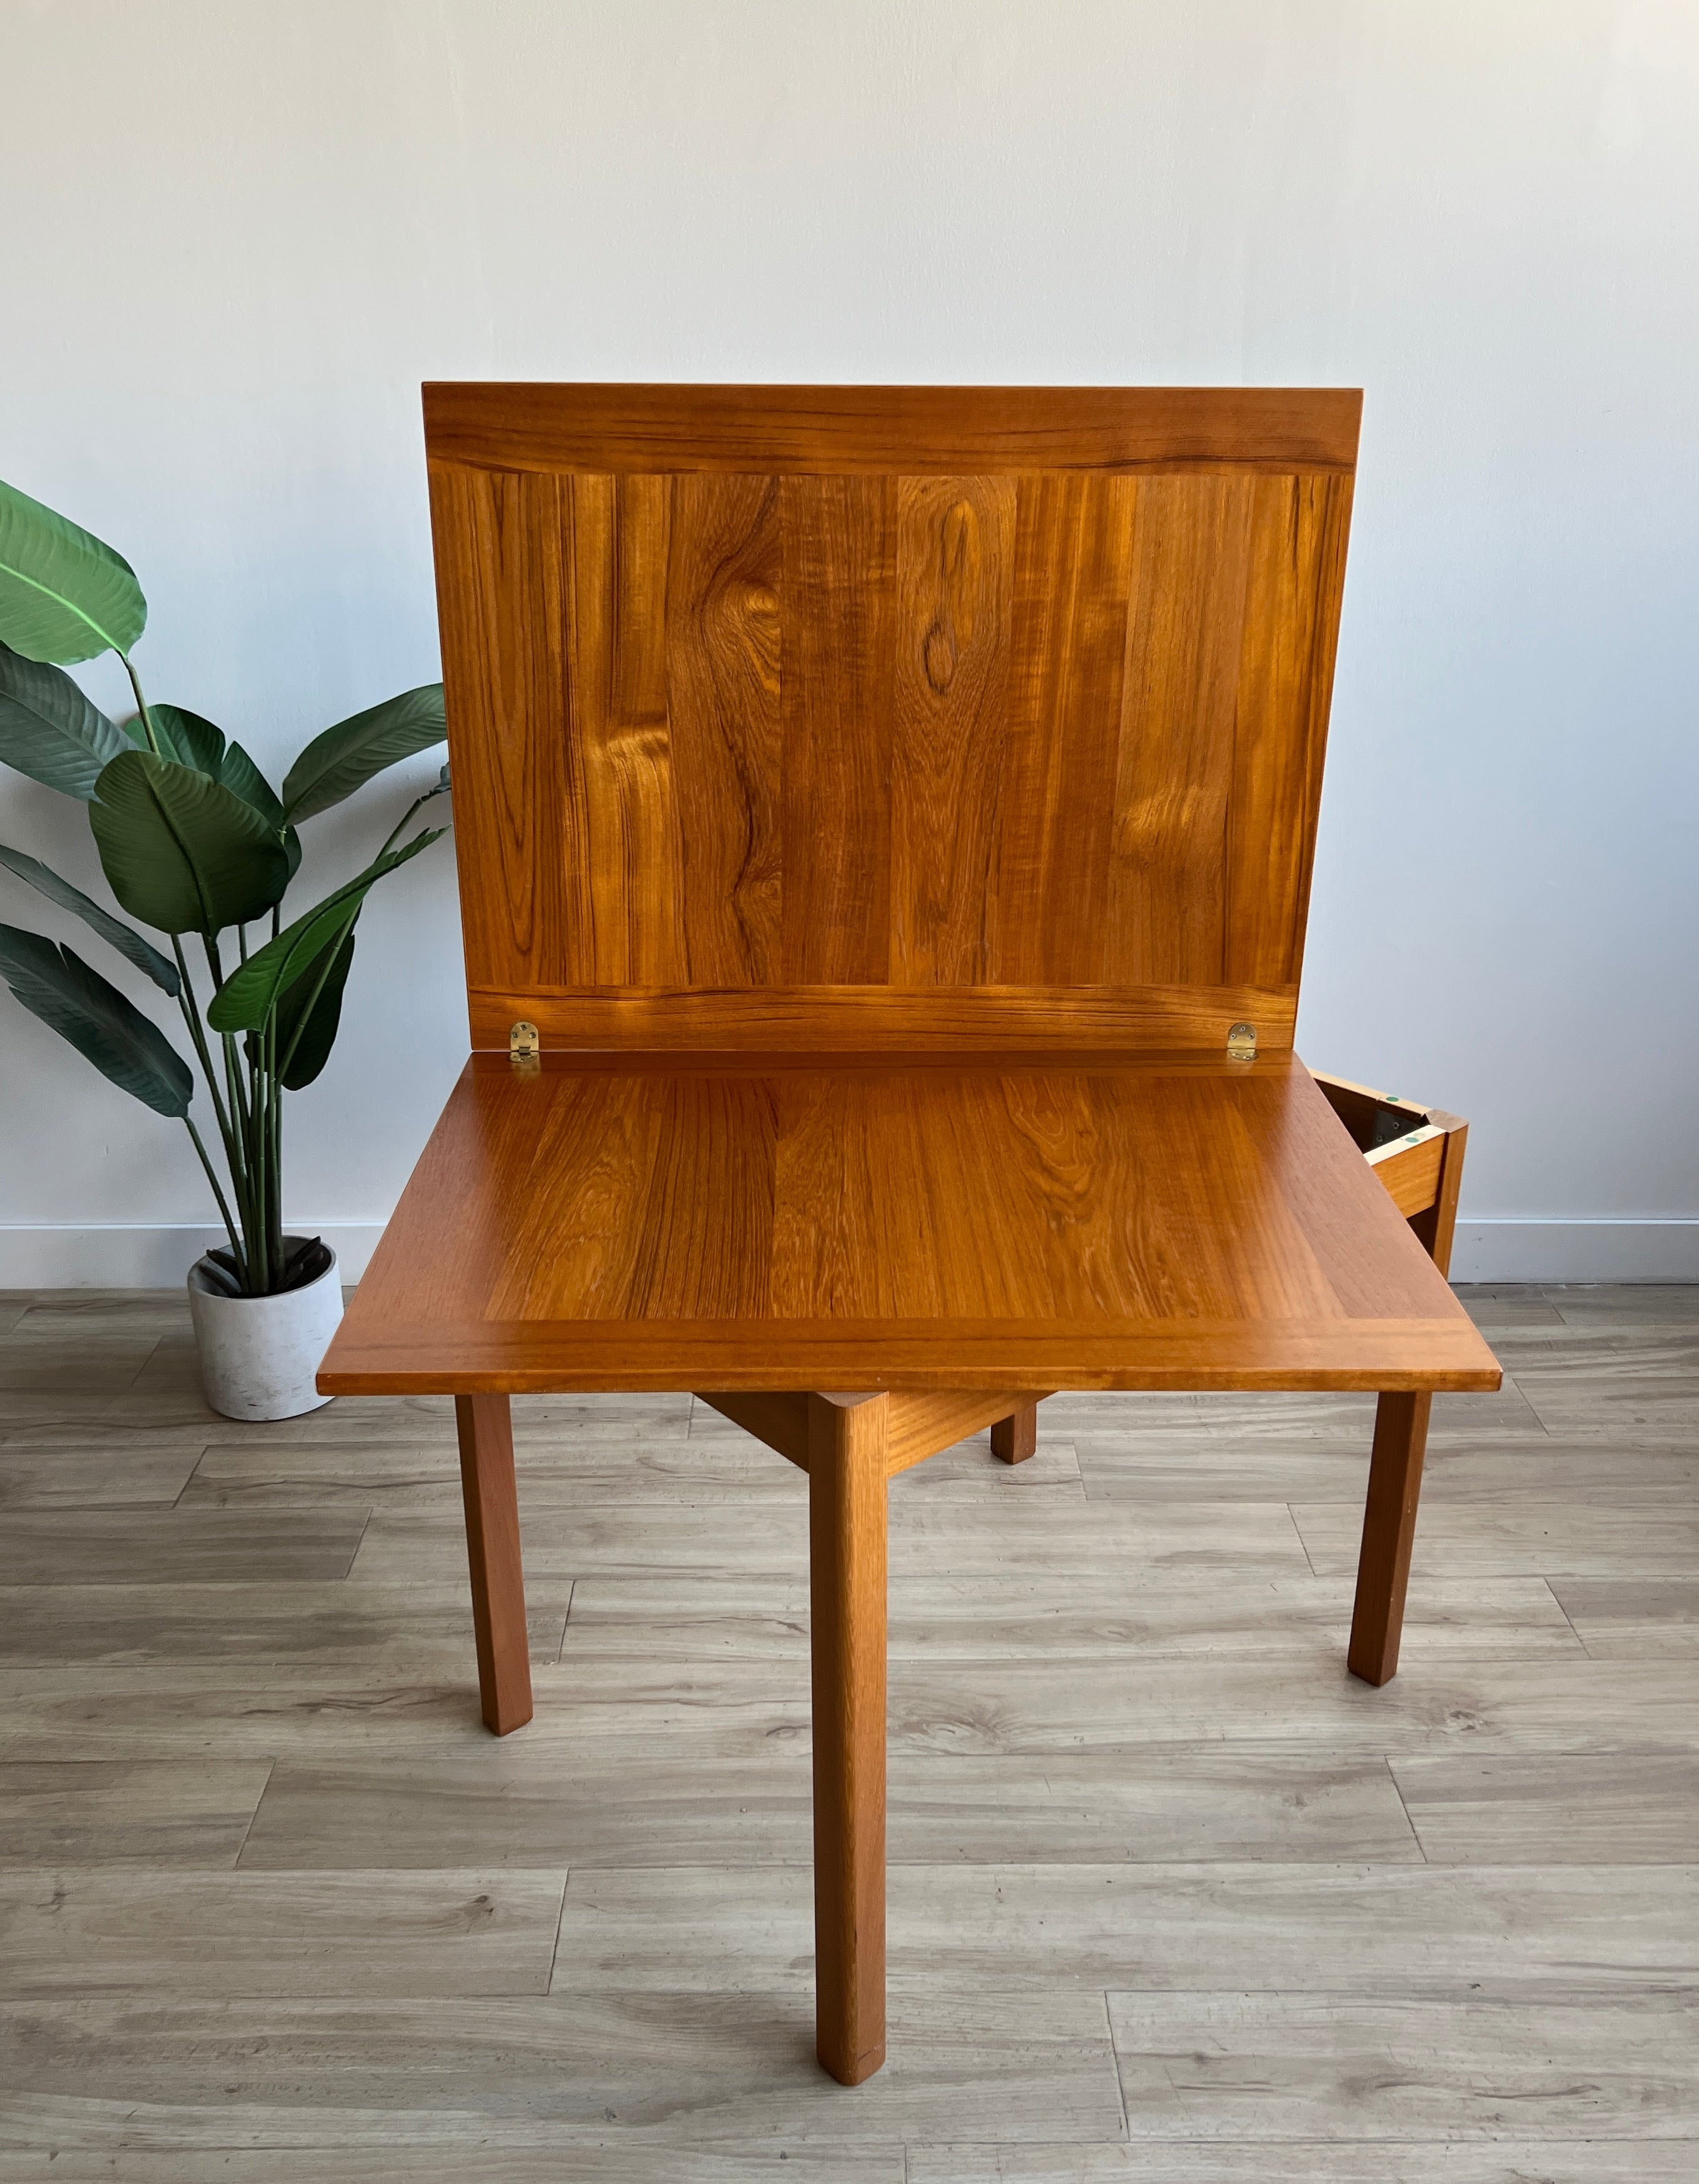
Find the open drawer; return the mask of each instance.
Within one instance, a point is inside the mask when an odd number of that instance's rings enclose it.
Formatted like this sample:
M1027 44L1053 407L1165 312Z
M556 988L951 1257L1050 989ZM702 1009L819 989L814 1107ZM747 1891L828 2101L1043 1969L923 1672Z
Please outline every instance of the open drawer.
M1463 1118L1334 1077L1312 1072L1325 1097L1443 1274L1449 1271L1468 1128Z

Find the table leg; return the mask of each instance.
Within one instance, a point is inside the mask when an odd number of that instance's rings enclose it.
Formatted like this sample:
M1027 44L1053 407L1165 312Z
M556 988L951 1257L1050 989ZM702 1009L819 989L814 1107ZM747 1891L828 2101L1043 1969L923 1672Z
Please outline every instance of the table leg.
M493 1733L504 1736L532 1719L532 1703L510 1404L506 1395L456 1396L455 1402L482 1718Z
M1384 1685L1396 1672L1423 1462L1432 1398L1429 1393L1385 1393L1379 1397L1348 1661L1351 1672L1374 1685Z
M992 1425L990 1437L993 1454L1011 1465L1025 1460L1035 1454L1037 1437L1037 1405L1035 1401L1018 1407L1011 1416Z
M887 1397L810 1396L808 1427L811 1624L817 2056L823 2068L845 2085L857 2084L879 2069L885 2057L885 1831L886 1825Z

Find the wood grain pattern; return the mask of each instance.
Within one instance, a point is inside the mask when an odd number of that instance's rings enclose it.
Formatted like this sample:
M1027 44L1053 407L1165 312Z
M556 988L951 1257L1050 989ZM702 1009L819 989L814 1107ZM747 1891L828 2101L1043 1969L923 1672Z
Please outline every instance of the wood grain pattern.
M817 2058L824 2068L844 2085L856 2085L878 2070L885 2058L886 1546L887 1396L838 1397L815 1395L809 1397L809 1485Z
M1110 1055L1187 1050L1220 1055L1232 1024L1248 1020L1257 1025L1260 1052L1290 1050L1296 1005L1296 988L1137 986L1111 988L769 985L739 990L677 989L650 991L472 987L469 995L473 1046L506 1053L510 1026L521 1017L538 1025L545 1050L700 1053L797 1050L836 1054L965 1055L1094 1050Z
M994 1424L990 1433L993 1454L1005 1463L1013 1464L1027 1461L1036 1453L1038 1416L1036 1402L1022 1406L1013 1414Z
M1351 490L1351 477L1309 476L1258 479L1254 485L1249 588L1245 605L1234 742L1234 783L1227 821L1228 975L1253 983L1297 982L1301 971L1343 582Z
M682 476L673 479L666 632L669 735L679 815L685 960L680 982L710 989L773 985L782 980L782 760L780 593L783 552L777 482L770 478ZM486 1035L475 996L473 1045L499 1044ZM561 1035L552 1023L544 1038Z
M783 554L781 704L783 751L781 788L784 929L782 968L788 983L884 983L889 950L889 865L894 677L895 482L889 478L785 479L780 490Z
M571 695L566 866L581 865L587 880L591 922L578 959L591 983L662 983L685 976L680 846L671 777L666 638L671 493L665 478L595 475L571 479L571 580L566 649Z
M1383 1392L1378 1404L1348 1660L1351 1673L1374 1685L1384 1685L1396 1673L1431 1401L1430 1394Z
M497 1736L507 1735L531 1719L532 1712L528 1635L522 1569L510 1404L504 1395L458 1395L455 1403L482 1708L484 1724Z
M1237 706L1249 569L1253 483L1245 478L1142 479L1137 486L1122 715L1111 808L1114 824L1107 867L1107 925L1115 933L1139 932L1147 976L1175 983L1218 984L1227 979L1228 891L1222 883L1238 757Z
M1044 1394L1066 1386L1490 1388L1498 1368L1301 1065L1278 1054L1247 1066L1192 1059L965 1067L763 1057L759 1072L552 1058L531 1075L494 1056L468 1067L351 1304L320 1376L326 1392L637 1387L775 1390L852 1387Z
M893 1477L961 1442L991 1424L995 1450L1000 1422L1008 1422L1007 1396L982 1390L955 1393L895 1392L885 1397L884 1443L888 1475ZM699 1393L697 1398L806 1472L808 1467L812 1397L803 1394L720 1392ZM1035 1448L1035 1407L1027 1406L1022 1414L1034 1422L1033 1443L1021 1452L1030 1456Z
M1314 835L1348 512L1351 452L1356 398L1040 390L772 390L765 414L746 389L432 390L427 426L474 1045L502 1048L513 1020L537 1021L548 1045L634 1037L733 1045L790 1016L805 1039L855 1016L855 1044L1025 1036L1062 1044L1077 1005L1085 1037L1113 1036L1117 1011L1170 1013L1151 1036L1213 1045L1232 1021L1254 1022L1265 1046L1290 1037ZM1316 430L1283 437L1277 420L1303 415ZM1231 1013L1229 989L1264 997Z
M994 977L997 950L991 925L1008 692L1015 559L1016 486L1006 476L974 478L904 478L899 487L892 808L890 979L899 986L982 985Z
M1108 924L1109 850L1117 814L1117 768L1130 584L1134 484L1119 477L1047 475L1020 481L1010 640L1010 694L1002 789L1002 824L996 872L996 975L1007 984L1062 985L1111 983L1125 952L1112 946Z
M473 466L519 471L757 471L945 475L1049 470L1206 471L1220 466L1350 471L1356 460L1362 394L1351 389L1145 388L649 385L427 382L423 390L427 447L436 458Z

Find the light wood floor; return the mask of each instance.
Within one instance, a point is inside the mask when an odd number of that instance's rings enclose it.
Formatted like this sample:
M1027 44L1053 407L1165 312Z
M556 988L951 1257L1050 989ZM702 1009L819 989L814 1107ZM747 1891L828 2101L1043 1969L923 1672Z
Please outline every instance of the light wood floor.
M532 1726L499 1744L477 1726L450 1410L440 1401L347 1401L287 1424L239 1428L203 1408L178 1297L77 1292L0 1300L0 2179L627 2184L1100 2184L1134 2178L1184 2184L1624 2184L1699 2174L1699 1288L1465 1291L1508 1371L1502 1396L1438 1399L1401 1674L1379 1693L1348 1679L1342 1661L1370 1420L1360 1398L1067 1397L1045 1407L1039 1456L1011 1472L971 1442L893 1484L890 2063L862 2088L838 2087L811 2061L805 1481L685 1396L516 1403L538 1708Z

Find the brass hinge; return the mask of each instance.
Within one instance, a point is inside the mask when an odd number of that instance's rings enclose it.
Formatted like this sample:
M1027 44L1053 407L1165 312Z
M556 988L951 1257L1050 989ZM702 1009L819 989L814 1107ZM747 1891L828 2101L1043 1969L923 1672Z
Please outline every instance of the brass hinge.
M1227 1037L1226 1051L1228 1058L1237 1061L1251 1061L1256 1057L1256 1030L1253 1024L1240 1022L1230 1026Z
M511 1025L510 1034L510 1059L515 1067L536 1072L540 1067L540 1037L538 1027L532 1022L522 1020Z

